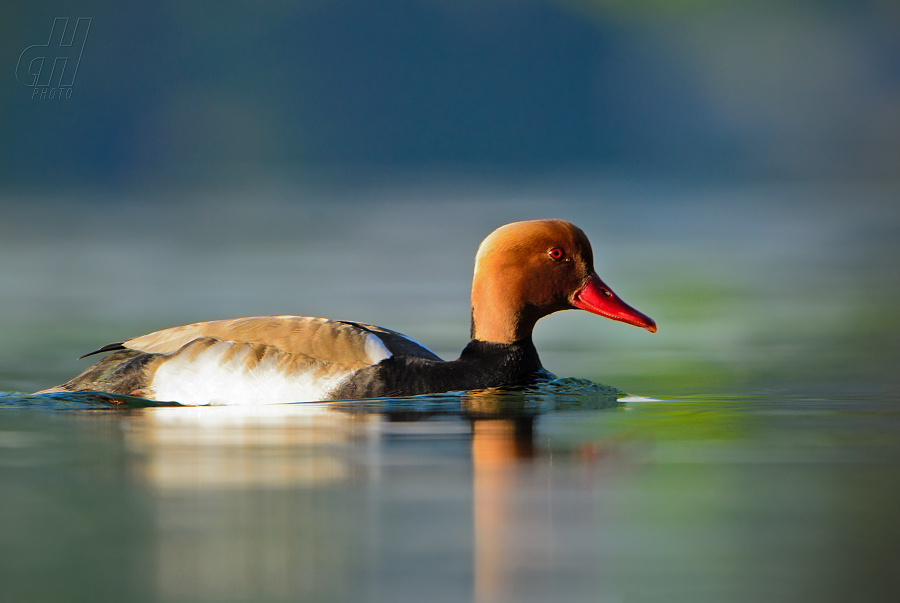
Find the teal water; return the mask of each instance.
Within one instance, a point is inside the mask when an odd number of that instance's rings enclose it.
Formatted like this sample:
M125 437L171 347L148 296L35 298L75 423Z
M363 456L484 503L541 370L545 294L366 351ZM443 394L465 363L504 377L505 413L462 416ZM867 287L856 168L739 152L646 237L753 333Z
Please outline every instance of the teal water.
M7 601L420 601L801 601L894 601L900 588L900 437L900 404L897 400L770 398L692 401L618 401L570 386L564 391L372 401L363 404L298 404L251 408L217 407L104 408L101 400L66 401L0 396L0 528L3 535L0 594Z
M4 196L0 201L0 391L0 469L0 601L711 601L896 601L900 588L900 399L896 369L900 345L897 184L685 185L561 179L540 183L385 182L319 189L293 186L145 196ZM406 333L449 359L466 344L472 257L481 238L504 221L553 216L573 220L592 238L599 273L624 300L658 321L657 335L574 311L551 316L539 323L534 340L547 369L565 378L525 391L475 393L347 403L278 405L251 409L149 405L137 399L27 395L73 377L91 362L77 357L112 341L198 320L285 313L362 320Z

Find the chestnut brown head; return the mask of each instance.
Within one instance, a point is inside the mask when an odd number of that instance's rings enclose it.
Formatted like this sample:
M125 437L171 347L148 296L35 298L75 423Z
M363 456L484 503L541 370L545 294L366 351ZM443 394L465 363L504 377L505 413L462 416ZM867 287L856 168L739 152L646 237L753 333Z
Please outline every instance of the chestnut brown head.
M594 273L591 245L584 233L572 224L561 220L535 220L507 224L492 232L482 243L476 255L472 294L472 338L501 343L510 343L530 336L535 323L544 316L560 310L578 308L655 331L655 322L622 302Z

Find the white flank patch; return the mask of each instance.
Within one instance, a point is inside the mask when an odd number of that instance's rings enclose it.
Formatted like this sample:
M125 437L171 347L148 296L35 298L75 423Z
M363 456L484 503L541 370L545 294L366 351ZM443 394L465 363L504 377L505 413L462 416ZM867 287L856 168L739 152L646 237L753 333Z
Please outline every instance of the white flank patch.
M365 351L370 361L373 365L393 355L386 347L379 337L373 334L369 333L366 338Z
M183 359L176 355L159 366L152 379L151 385L156 401L174 401L187 405L255 405L319 401L342 380L354 371L340 370L325 375L313 376L316 366L306 371L287 373L279 370L274 357L266 357L251 369L247 368L245 360L249 347L237 352L228 360L222 363L221 358L234 343L220 342L212 345L190 360Z

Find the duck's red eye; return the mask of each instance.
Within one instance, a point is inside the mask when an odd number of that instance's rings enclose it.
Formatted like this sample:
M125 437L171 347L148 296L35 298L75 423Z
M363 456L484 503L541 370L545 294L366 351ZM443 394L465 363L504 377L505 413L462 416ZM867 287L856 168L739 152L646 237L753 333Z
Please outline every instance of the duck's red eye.
M549 257L555 261L562 260L565 255L562 249L558 248L552 248L548 253Z

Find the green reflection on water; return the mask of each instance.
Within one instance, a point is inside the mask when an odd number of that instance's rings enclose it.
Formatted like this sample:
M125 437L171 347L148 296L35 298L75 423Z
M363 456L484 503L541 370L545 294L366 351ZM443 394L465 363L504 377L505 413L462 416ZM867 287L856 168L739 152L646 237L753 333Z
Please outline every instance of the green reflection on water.
M900 470L900 409L894 400L757 398L736 400L626 402L591 410L592 400L555 409L520 398L520 409L512 414L513 398L501 396L490 416L489 394L481 394L478 420L436 402L418 419L391 416L397 405L338 410L335 405L277 405L258 409L165 407L119 411L46 411L0 408L0 529L4 535L0 587L5 600L319 601L324 600L418 601L426 590L433 600L545 601L554 600L712 601L880 601L898 592ZM515 419L538 416L532 432L516 428Z

